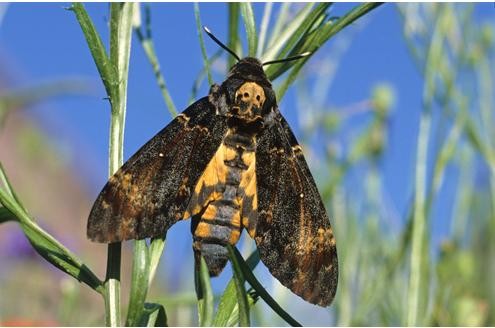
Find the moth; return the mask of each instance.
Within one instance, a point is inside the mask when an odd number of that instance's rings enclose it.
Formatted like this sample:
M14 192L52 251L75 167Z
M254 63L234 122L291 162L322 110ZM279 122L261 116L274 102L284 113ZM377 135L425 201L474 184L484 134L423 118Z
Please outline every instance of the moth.
M88 238L94 241L107 243L161 236L176 222L190 218L195 258L204 257L211 276L219 275L228 260L227 244L236 245L244 228L256 243L262 261L273 275L285 286L308 302L322 306L330 305L337 289L338 271L336 244L330 221L299 144L285 119L280 113L272 86L263 69L263 65L300 58L300 56L262 63L256 58L248 57L241 59L205 29L209 36L238 60L233 66L222 84L212 86L208 95L192 104L134 154L108 181L95 201L89 216L87 230Z

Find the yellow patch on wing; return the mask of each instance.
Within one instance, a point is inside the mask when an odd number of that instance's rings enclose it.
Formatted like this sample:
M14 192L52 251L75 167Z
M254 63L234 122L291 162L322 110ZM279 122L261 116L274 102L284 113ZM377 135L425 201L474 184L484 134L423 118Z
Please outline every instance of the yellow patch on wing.
M183 219L186 219L199 213L212 201L220 199L222 195L221 193L215 190L217 185L225 185L228 173L228 167L224 164L224 160L229 160L235 158L235 150L229 148L222 143L206 167L199 179L195 187L187 208L183 215Z
M239 201L242 209L244 205L251 208L245 208L240 212L243 213L242 222L243 225L247 230L250 236L254 239L255 231L255 222L250 222L250 216L252 218L257 215L257 192L256 169L256 161L255 152L248 151L244 151L241 158L244 164L248 166L246 170L242 172L239 188L244 192L240 194Z

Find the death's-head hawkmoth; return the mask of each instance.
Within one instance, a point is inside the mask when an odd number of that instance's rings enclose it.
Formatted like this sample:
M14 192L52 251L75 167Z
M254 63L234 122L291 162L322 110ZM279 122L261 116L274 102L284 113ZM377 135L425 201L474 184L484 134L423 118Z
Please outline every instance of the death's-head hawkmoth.
M335 239L326 211L302 152L288 124L279 111L272 86L263 69L263 65L258 59L249 57L241 59L214 37L213 39L238 59L221 85L213 85L208 96L201 99L191 105L133 155L109 180L95 201L89 217L87 234L91 240L108 243L131 239L163 236L171 226L179 220L192 219L193 248L197 258L200 253L204 257L211 275L218 275L223 269L228 259L227 243L235 246L244 228L255 241L262 261L273 275L285 286L309 302L323 306L330 304L336 292L338 276L338 266Z

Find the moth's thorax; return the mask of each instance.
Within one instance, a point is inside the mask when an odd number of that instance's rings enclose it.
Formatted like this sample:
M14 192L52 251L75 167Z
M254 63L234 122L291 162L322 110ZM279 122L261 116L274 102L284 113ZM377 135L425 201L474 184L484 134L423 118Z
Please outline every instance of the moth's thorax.
M236 116L244 119L247 121L252 121L258 117L262 117L262 108L264 104L266 99L264 90L261 86L254 82L245 82L236 90L234 98L234 102L231 108L231 113Z

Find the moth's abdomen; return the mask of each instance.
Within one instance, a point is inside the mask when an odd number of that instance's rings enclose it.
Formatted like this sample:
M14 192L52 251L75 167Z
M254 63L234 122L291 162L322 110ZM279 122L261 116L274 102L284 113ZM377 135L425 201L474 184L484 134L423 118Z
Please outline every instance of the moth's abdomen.
M243 224L243 204L245 199L249 198L246 191L255 178L254 137L250 138L229 131L215 155L212 159L198 182L184 217L192 215L193 248L198 259L200 253L205 259L211 275L218 275L223 269L228 259L228 253L226 245L235 245L239 240ZM254 198L251 194L251 201L245 202L252 206Z
M195 251L201 253L204 257L209 269L211 275L218 275L222 270L225 265L228 258L228 252L225 246L228 244L235 245L239 239L241 231L240 222L239 206L233 203L220 199L210 203L203 214L193 218L193 247ZM197 221L196 228L194 226Z

